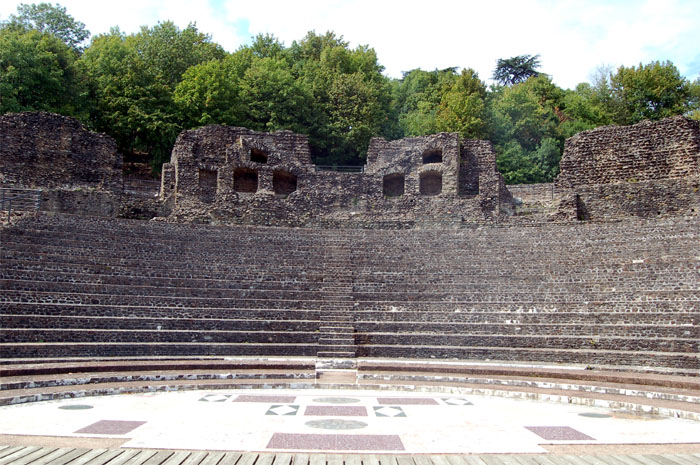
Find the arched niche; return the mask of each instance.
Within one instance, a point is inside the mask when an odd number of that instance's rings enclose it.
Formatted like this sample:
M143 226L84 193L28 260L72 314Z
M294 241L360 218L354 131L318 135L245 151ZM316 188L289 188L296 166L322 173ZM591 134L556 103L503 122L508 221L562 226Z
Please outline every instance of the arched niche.
M266 164L269 157L267 152L257 148L251 146L250 153L250 158L251 162Z
M433 171L429 171L421 174L419 182L419 190L421 195L428 196L432 196L439 195L442 190L442 173Z
M422 155L422 164L443 163L443 151L439 147L434 149L430 149L425 151Z
M278 170L273 173L273 190L276 195L285 197L297 190L297 176L287 171Z
M234 191L242 193L256 193L258 186L258 175L257 171L247 168L239 168L234 171Z
M400 173L395 173L384 176L383 181L383 195L386 197L396 197L400 196L404 194L405 184L405 178L404 174Z

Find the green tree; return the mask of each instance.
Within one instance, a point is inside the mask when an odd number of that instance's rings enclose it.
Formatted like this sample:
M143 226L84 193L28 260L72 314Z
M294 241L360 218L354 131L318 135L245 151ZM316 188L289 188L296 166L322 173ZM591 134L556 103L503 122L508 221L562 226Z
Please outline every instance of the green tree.
M284 59L266 58L256 58L245 72L240 82L240 95L245 114L244 119L244 125L252 129L264 131L287 129L297 132L305 132L305 116L311 104L311 97L301 85L292 76L288 63Z
M19 4L16 15L11 15L9 19L9 25L21 26L26 29L34 29L40 32L52 34L57 37L71 48L75 50L81 50L81 45L90 37L90 32L85 28L85 24L76 20L66 12L66 8L58 4L54 5L50 3L41 3L37 4Z
M490 138L493 142L499 155L497 161L507 183L515 183L550 182L556 174L564 140L560 126L566 119L566 114L563 106L564 92L551 82L551 78L541 75L510 87L495 87L489 102Z
M84 88L77 69L75 52L54 35L14 25L0 28L0 113L39 110L85 118L83 99Z
M445 94L455 86L458 76L455 68L448 68L443 70L425 71L418 69L405 73L395 93L395 101L398 108L398 122L403 136L419 136L439 132L437 120L437 114ZM453 98L451 103L445 102L445 106L456 104ZM446 108L443 113L445 118L449 117Z
M245 124L245 110L240 97L240 76L235 61L232 57L228 57L223 60L213 60L190 67L185 73L182 80L177 86L174 93L174 101L182 115L184 127L189 128L211 124L224 124L233 126Z
M623 66L619 67L616 73L610 75L609 83L611 94L611 99L616 105L611 108L616 124L632 124L646 119L655 120L692 111L695 104L691 89L691 83L681 75L677 68L669 61L663 62L655 61L648 64L629 68Z
M508 86L520 83L525 81L532 77L537 77L540 73L536 70L541 66L540 59L540 54L536 55L521 55L505 59L498 59L493 75L493 79L497 81L500 85Z
M486 120L486 86L479 78L477 73L471 69L464 69L447 92L442 95L439 107L436 114L436 125L438 130L446 132L457 132L465 138L482 138L485 132Z
M115 137L122 151L128 156L135 153L147 153L156 171L164 161L168 159L175 139L187 120L192 118L192 111L183 112L183 107L174 101L176 88L189 68L198 64L225 57L223 50L206 35L199 32L193 24L182 30L169 21L150 28L142 27L139 33L127 36L114 28L110 33L95 37L81 58L80 63L88 79L92 96L91 121L94 127Z
M391 100L391 88L387 78L382 75L383 67L378 63L375 51L365 45L350 49L348 43L330 31L322 36L310 31L303 40L296 42L286 51L293 75L299 84L311 97L307 121L307 130L314 160L324 163L341 163L358 164L364 158L371 137L379 134L387 125Z

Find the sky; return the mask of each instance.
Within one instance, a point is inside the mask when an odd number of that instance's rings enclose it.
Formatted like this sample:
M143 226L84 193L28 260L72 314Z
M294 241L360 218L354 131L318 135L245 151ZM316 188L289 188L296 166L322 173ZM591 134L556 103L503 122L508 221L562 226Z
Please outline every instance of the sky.
M107 2L99 0L60 0L60 4L76 19L83 22L93 35L107 32L116 25L125 33L137 32L142 25L152 26L161 21L172 20L182 28L194 21L200 31L208 34L228 51L234 51L260 33L271 33L288 46L311 30L321 33L331 30L354 46L367 45L374 48L387 76L398 78L403 72L418 68L430 70L452 67L475 69L483 80L489 84L497 59L527 54L541 56L541 71L551 76L556 84L565 88L574 88L579 82L590 82L597 71L606 67L633 66L657 60L673 62L685 77L692 80L700 78L700 0L483 0L479 1L415 0L259 0L124 0ZM18 4L32 1L1 0L0 20L15 12Z

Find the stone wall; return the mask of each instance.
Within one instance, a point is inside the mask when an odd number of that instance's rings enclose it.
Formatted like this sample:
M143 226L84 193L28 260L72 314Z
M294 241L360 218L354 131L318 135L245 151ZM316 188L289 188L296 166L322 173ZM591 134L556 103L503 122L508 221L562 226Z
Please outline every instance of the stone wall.
M598 220L669 215L682 215L695 214L700 204L700 130L697 121L680 116L656 122L646 121L632 126L622 127L609 126L582 132L568 139L560 165L561 172L556 181L556 187L562 190L566 199L559 211L559 218Z
M392 141L373 138L368 149L367 163L361 172L320 171L311 161L306 136L283 131L270 134L251 131L247 129L221 126L208 126L203 128L183 132L177 139L170 162L163 166L161 194L172 221L301 226L306 225L344 225L366 227L402 226L436 221L453 223L491 221L503 215L509 210L512 200L495 165L495 154L489 142L480 141L462 141L457 134L442 134Z
M48 211L75 212L93 215L112 216L118 214L122 188L122 158L113 139L105 135L87 131L76 119L40 111L0 115L0 185L7 187L22 187L42 190L41 209Z

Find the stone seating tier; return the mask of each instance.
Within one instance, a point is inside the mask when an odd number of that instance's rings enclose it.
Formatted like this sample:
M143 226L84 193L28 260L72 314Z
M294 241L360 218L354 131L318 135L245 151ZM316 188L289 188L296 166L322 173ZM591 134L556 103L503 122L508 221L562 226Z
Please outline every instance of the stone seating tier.
M466 225L463 229L412 230L308 229L190 225L57 215L36 217L2 232L0 279L3 331L0 337L0 357L7 360L73 357L206 356L257 355L311 356L334 349L361 357L448 358L566 363L675 370L700 375L697 341L700 293L698 248L700 233L698 218L617 223L555 224L539 227ZM335 336L325 328L342 321L344 334Z

